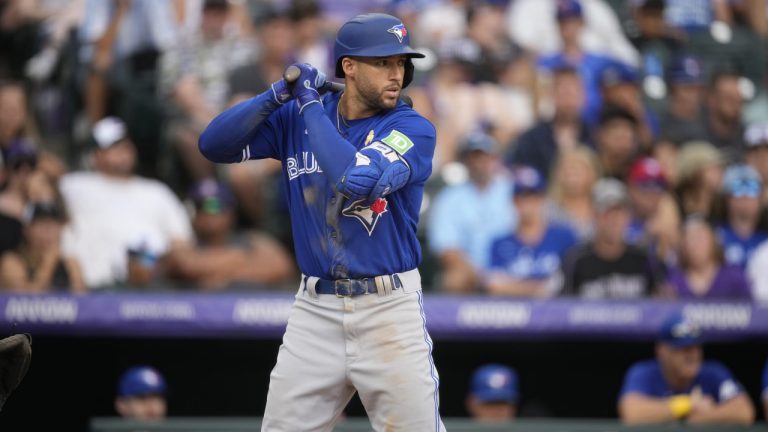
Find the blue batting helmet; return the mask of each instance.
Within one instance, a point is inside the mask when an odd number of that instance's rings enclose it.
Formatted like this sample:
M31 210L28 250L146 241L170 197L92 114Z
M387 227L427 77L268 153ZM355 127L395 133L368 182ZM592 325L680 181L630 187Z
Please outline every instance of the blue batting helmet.
M412 81L414 68L410 58L416 57L421 58L425 56L411 48L409 32L399 19L391 15L380 13L369 13L356 16L344 24L337 33L334 50L335 73L338 78L344 78L344 73L341 64L342 59L349 56L364 57L382 57L396 55L405 55L409 57L406 63L405 73L403 81L404 88Z

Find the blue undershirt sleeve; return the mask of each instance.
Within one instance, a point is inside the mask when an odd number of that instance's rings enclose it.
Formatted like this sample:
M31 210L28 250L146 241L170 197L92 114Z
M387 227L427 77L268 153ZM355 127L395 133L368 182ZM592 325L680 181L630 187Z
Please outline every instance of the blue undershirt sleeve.
M200 136L198 143L199 150L208 160L218 163L230 163L241 162L251 158L251 149L248 148L265 122L272 113L281 106L275 100L271 89L257 96L242 102L226 110L213 119ZM257 145L270 147L259 153L276 157L275 144L272 140L265 139Z
M337 184L342 178L346 170L355 158L357 151L355 147L341 136L325 113L320 104L311 104L304 109L303 116L309 139L314 154L320 166L331 184Z

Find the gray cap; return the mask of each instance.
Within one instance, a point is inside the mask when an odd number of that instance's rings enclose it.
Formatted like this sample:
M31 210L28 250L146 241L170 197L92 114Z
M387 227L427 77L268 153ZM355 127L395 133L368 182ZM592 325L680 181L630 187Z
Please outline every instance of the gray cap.
M592 193L593 207L598 212L603 212L612 208L620 206L625 207L629 206L629 200L626 187L623 182L613 178L602 178L593 186Z

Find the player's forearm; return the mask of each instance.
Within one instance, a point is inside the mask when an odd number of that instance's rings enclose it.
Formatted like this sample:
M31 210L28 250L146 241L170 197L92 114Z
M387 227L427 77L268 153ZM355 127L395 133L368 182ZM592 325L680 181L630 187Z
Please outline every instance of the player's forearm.
M670 408L668 401L665 399L647 397L635 394L630 394L622 399L619 404L619 413L622 421L627 424L641 424L671 422L677 419Z
M330 182L335 185L340 181L346 170L355 157L356 150L354 146L341 136L325 113L321 105L316 103L308 106L304 109L303 115L311 146L318 163Z
M280 105L275 100L271 89L261 94L226 110L214 118L201 135L198 144L200 152L210 161L220 163L230 163L242 161L243 149L249 144L257 129Z
M754 422L755 412L751 402L746 396L742 395L728 401L715 406L711 410L694 413L689 419L689 423L694 424L731 424L750 425Z

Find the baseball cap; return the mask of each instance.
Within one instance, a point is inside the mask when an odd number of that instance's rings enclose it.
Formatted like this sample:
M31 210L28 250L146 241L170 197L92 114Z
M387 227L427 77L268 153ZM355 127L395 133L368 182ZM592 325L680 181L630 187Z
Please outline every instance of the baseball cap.
M193 185L190 191L189 196L195 207L199 211L211 214L217 214L233 208L235 203L234 196L228 186L214 179L209 178L200 181Z
M629 206L629 202L626 187L623 182L613 178L602 178L595 183L592 190L592 195L593 205L596 211L601 212L617 207L625 207Z
M516 402L519 396L518 385L518 378L516 373L512 368L498 364L488 364L477 369L472 376L470 393L482 402Z
M518 166L512 169L512 175L513 191L515 195L520 194L542 194L546 189L546 180L538 170L529 166Z
M92 136L99 149L106 149L128 137L127 130L125 123L117 117L106 117L96 122L92 130Z
M748 148L755 148L768 145L768 123L761 123L759 124L753 124L747 127L744 136L744 140Z
M760 196L762 187L762 180L756 170L750 166L743 164L730 166L726 171L723 178L723 186L727 194L733 197L750 197L754 198Z
M556 7L556 18L558 21L567 19L572 18L581 18L583 15L582 11L582 7L579 1L575 0L558 0Z
M675 313L666 319L661 326L658 336L658 341L671 345L677 348L682 348L701 344L703 340L700 327L691 321L687 319L680 313Z
M621 84L636 84L638 79L638 75L632 67L616 63L615 64L611 64L603 68L600 74L600 83L602 87L610 87Z
M674 84L703 84L703 69L699 60L695 57L689 54L684 54L673 59L667 71L667 77L670 82Z
M498 146L496 140L491 136L483 132L471 132L464 139L460 146L460 153L465 154L474 151L481 151L485 153L494 153L494 149Z
M133 367L124 372L119 381L118 392L118 396L142 396L152 394L157 394L164 395L166 392L166 384L162 375L154 368L150 366L141 365Z
M663 174L661 165L656 159L649 157L642 157L634 162L630 169L628 177L628 184L634 186L639 186L644 188L659 189L663 190L667 188L667 183Z
M666 0L634 0L634 6L641 9L646 11L655 10L664 10L666 6Z

